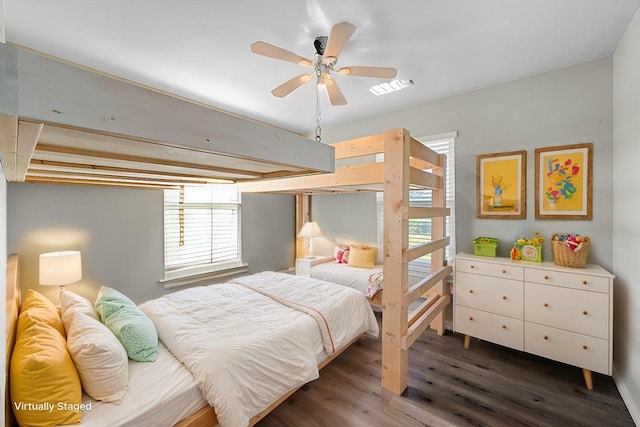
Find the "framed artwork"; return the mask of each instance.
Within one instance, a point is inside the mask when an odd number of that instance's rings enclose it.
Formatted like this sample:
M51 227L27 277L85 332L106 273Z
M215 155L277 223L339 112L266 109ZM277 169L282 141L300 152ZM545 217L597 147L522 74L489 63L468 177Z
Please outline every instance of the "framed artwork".
M536 219L592 219L592 177L593 143L588 143L541 148L535 150L535 172L536 176L535 189L535 201L536 205L535 214Z
M477 185L476 192L477 198L476 205L477 217L482 218L515 219L526 219L526 151L510 152L480 155L477 156Z

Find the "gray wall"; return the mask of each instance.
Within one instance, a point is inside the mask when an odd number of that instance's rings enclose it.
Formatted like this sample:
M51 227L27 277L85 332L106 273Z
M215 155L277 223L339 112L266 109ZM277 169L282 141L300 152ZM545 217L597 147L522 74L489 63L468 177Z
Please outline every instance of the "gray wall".
M242 223L243 245L243 258L249 265L250 273L268 270L282 270L293 266L295 255L295 196L283 195L259 194L242 194Z
M614 292L614 353L615 357L614 374L619 389L636 424L640 425L640 365L638 356L640 352L640 268L638 268L638 247L637 243L640 239L640 222L637 215L640 210L640 192L635 174L640 156L640 46L640 19L638 14L618 47L614 56L614 123L613 190L614 194L613 251L614 272L616 276Z
M8 187L8 250L20 254L21 287L37 289L54 301L58 301L58 290L38 285L38 257L40 253L61 250L81 250L83 258L83 280L67 288L93 299L102 284L120 290L138 303L167 293L157 281L164 277L163 242L163 195L161 190L131 189L103 187L10 183ZM293 241L295 210L293 196L243 195L242 213L244 258L249 264L250 272L289 267L294 257Z
M314 249L316 255L332 255L336 239L347 242L355 242L377 246L377 222L375 205L376 201L374 193L354 193L350 194L324 195L311 196L311 219L319 224L323 233L322 237L314 238ZM382 263L381 250L377 255L377 262Z
M475 91L354 123L323 129L323 140L328 143L382 132L388 129L405 127L415 138L458 130L455 149L456 173L456 245L460 252L472 252L472 240L479 236L493 236L499 239L498 255L507 256L514 240L521 236L528 236L537 231L548 237L557 232L572 232L590 236L593 241L588 262L600 264L608 269L612 269L612 57L601 59ZM592 221L545 220L536 222L534 208L534 148L574 143L594 142L594 214ZM478 219L475 212L476 158L478 154L502 152L527 149L527 218L523 220ZM359 209L374 209L375 200L367 205L333 207L354 217L361 215ZM320 224L326 233L332 233L336 223L343 220L337 214L332 221ZM544 246L544 259L551 260L550 244ZM420 90L418 85L405 90ZM375 233L368 239L375 241Z

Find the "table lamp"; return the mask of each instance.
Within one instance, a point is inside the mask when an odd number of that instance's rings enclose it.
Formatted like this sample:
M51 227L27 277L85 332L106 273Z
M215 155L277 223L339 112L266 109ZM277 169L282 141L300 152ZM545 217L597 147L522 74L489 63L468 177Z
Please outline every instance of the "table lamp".
M39 279L40 285L49 286L60 286L60 291L64 291L64 286L78 281L82 279L81 254L79 251L60 251L40 254L39 259Z
M322 234L321 230L317 223L313 222L306 222L297 236L305 239L305 244L308 253L306 258L314 258L313 243L313 238L321 236Z

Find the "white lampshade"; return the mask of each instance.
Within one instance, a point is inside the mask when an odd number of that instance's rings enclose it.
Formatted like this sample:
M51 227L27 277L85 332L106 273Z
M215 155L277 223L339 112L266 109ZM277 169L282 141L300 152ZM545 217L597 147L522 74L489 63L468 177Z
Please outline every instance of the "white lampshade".
M79 251L61 251L59 252L44 253L39 256L39 279L40 285L51 286L62 286L76 282L82 279L81 254Z
M318 237L322 235L321 229L320 228L316 222L306 222L298 235L298 237L305 238L311 238Z

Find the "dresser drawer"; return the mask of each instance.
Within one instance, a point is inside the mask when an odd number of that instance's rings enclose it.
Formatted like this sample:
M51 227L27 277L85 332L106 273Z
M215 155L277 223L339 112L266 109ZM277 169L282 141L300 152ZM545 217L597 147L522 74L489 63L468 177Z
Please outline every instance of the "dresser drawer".
M455 306L454 327L456 332L472 336L498 344L519 350L523 350L524 346L523 327L523 321L495 314L459 306Z
M520 266L493 263L480 261L461 259L457 259L455 262L456 273L463 272L488 276L498 277L516 280L523 280L523 268Z
M534 354L611 376L609 358L609 342L605 340L541 325L525 322L525 351Z
M605 339L609 337L609 295L593 292L589 292L572 289L529 283L525 283L525 320L528 321Z
M491 312L501 315L521 319L523 319L523 282L507 279L460 272L456 275L455 286L455 304Z
M526 269L524 273L524 281L529 282L561 286L590 291L594 292L609 293L609 278L590 275L577 271L576 273L551 270L537 269Z

